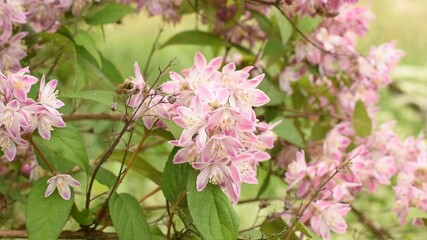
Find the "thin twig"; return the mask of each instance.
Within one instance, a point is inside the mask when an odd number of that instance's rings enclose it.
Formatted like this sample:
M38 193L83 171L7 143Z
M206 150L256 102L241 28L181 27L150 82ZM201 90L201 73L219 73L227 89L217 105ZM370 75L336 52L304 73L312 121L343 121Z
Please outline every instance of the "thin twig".
M173 220L175 213L175 212L183 200L186 198L187 194L188 193L184 192L177 201L172 208L170 214L167 229L167 234L166 239L170 240L171 238L171 227L173 224Z
M26 140L28 140L34 149L38 154L42 160L46 165L51 172L55 175L56 175L56 171L54 169L47 160L41 151L33 141L32 142L31 136Z
M124 115L122 114L99 113L98 113L78 113L74 114L68 115L63 115L62 117L64 121L72 121L91 120L109 120L114 121L121 120L125 120Z
M352 212L354 212L357 217L358 217L359 221L367 227L371 233L375 235L376 239L384 240L389 239L393 239L390 233L385 229L381 227L377 227L365 214L357 209L352 205L351 206Z
M159 30L154 42L153 43L152 47L150 52L146 63L144 69L143 73L145 77L148 73L148 71L147 73L151 61L154 54L157 49L157 45L159 41L162 31L163 33L163 28L162 26Z
M139 200L140 203L144 202L144 201L155 194L161 190L161 187L160 186L158 187L144 196Z
M116 233L92 232L88 233L87 232L79 231L75 232L69 231L64 231L60 234L59 239L118 239L118 237ZM0 230L0 238L19 238L24 239L28 238L28 233L24 230Z
M126 122L124 126L112 145L108 149L105 153L101 158L98 164L96 165L89 182L87 190L86 195L85 209L88 210L90 205L90 199L91 193L95 179L95 178L103 163L107 161L121 140L123 136L128 130L128 129L135 120L135 116L143 105L146 99L152 95L149 95L143 99L139 105L134 109L134 113L128 118L126 116ZM151 85L147 92L150 92L154 86L160 79L164 74L173 64L175 59L174 59L163 69L159 69L159 73L157 77L152 86ZM150 108L147 108L143 113L147 112Z

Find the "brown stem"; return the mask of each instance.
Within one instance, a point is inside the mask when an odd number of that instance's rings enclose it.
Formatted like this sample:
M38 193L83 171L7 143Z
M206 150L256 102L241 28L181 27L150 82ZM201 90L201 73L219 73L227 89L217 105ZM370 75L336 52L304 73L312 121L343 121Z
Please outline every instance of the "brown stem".
M28 140L34 149L38 154L42 160L46 165L51 172L56 175L56 171L54 169L47 160L41 151L33 141L32 142L31 136L26 140Z
M174 205L171 210L168 223L167 230L167 234L166 239L170 240L171 238L171 228L173 224L173 220L175 213L175 212L179 206L182 201L186 198L187 194L185 191L180 197L176 203Z
M113 233L95 232L91 232L89 233L81 231L76 232L68 231L64 231L60 234L59 239L118 239L117 234ZM24 230L0 230L0 238L19 238L24 239L28 238L28 233Z
M157 35L153 44L147 60L146 64L144 68L143 74L146 76L148 73L149 66L153 56L157 48L157 45L159 41L162 31L163 33L163 28L162 26L159 30Z
M377 227L364 213L357 209L353 206L351 206L352 212L354 212L357 217L358 217L359 221L367 227L372 234L374 234L376 239L384 240L388 239L392 239L391 234L385 229L379 226Z
M305 211L309 208L311 204L318 196L324 189L324 188L329 181L330 181L347 166L351 163L351 161L359 154L356 154L356 155L352 157L345 162L343 163L341 167L337 167L333 173L321 184L308 200L307 203L303 204L298 212L298 214L290 226L286 229L277 234L271 235L274 237L280 236L287 233L287 236L292 235L295 230L294 229L296 225L303 215Z
M144 201L155 194L161 190L161 187L157 187L157 188L150 192L144 196L139 200L140 203L144 202Z
M137 146L132 154L132 155L126 167L126 168L120 178L116 183L111 192L114 192L119 186L129 171L133 163L147 138L150 136L151 130L152 129L150 129L145 132Z
M64 121L71 121L90 120L109 120L113 121L120 120L124 120L124 116L121 114L100 113L94 113L96 114L90 113L78 113L76 114L68 115L64 115L63 118Z

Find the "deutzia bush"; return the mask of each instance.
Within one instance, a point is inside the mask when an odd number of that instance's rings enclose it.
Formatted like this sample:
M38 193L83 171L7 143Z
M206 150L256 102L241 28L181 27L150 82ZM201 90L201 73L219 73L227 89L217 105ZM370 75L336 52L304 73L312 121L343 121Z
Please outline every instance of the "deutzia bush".
M392 85L391 73L405 53L395 48L395 41L372 47L367 54L359 53L357 41L367 33L374 16L368 8L358 5L356 0L107 0L0 0L0 238L59 239L338 239L353 234L364 239L409 239L409 232L418 239L427 237L419 229L425 228L427 221L427 145L423 135L401 138L392 129L394 122L380 123L377 119L381 89ZM109 58L97 47L98 39L111 24L118 29L126 15L143 14L171 27L180 27L183 18L191 15L195 21L193 29L181 31L167 38L162 37L163 24L144 63L135 63L133 76L123 77L116 58ZM201 48L196 52L179 51L175 59L163 59L159 67L151 62L160 49L171 49L178 45L194 45ZM394 215L388 224L369 213L370 200L382 205ZM145 34L153 34L143 28L137 37L146 44ZM183 66L180 60L195 56L191 64ZM392 222L400 227L387 228Z

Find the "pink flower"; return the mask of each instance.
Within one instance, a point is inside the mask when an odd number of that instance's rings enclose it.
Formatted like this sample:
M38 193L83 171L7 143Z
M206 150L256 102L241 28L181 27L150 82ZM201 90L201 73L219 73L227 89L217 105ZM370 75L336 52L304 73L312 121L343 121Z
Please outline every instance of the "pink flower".
M67 126L66 125L62 118L60 114L54 114L50 112L43 106L38 105L34 105L26 108L26 110L32 113L33 115L30 122L30 128L32 131L36 129L37 129L41 137L47 140L49 140L51 136L51 132L53 129L53 127L58 127L62 128Z
M214 75L216 73L222 62L222 57L213 58L208 64L205 57L201 53L197 52L194 58L194 65L189 69L183 70L183 74L187 77L188 85L192 90L197 90L199 85L206 85L209 81Z
M201 161L207 163L220 160L229 157L236 157L240 151L244 150L244 146L235 138L231 137L221 134L216 134L210 138L204 147L201 153Z
M228 194L234 204L239 198L242 183L256 184L256 170L259 162L269 159L270 155L263 150L273 147L275 136L271 130L274 126L258 123L253 107L260 106L268 102L269 98L266 94L257 88L264 76L263 74L248 80L251 67L247 67L237 71L235 63L228 63L222 68L222 72L217 71L223 62L221 57L215 58L208 62L201 53L196 53L193 66L182 71L183 76L174 72L170 74L171 81L165 83L160 87L165 93L177 95L176 99L167 108L172 120L184 129L178 141L177 139L169 143L183 148L178 151L173 160L176 164L188 162L192 164L193 168L200 170L197 188L200 192L208 182L218 185Z
M22 145L26 145L27 143L23 140L22 139L9 136L9 134L1 129L0 130L0 148L4 153L5 156L7 160L11 161L14 160L14 159L16 155L16 144Z
M196 169L201 170L197 178L197 187L196 187L198 191L202 191L206 186L209 182L216 185L224 185L226 181L229 181L230 171L227 165L228 161L225 157L212 163L200 162L195 162L191 165Z
M173 159L173 163L177 164L184 163L192 163L200 160L200 153L201 151L197 144L193 141L192 142L188 142L183 145L178 143L180 142L176 140L170 142L171 144L183 147L176 153Z
M1 25L0 34L0 44L2 44L8 41L8 40L12 34L12 24L14 23L18 23L23 24L26 22L26 18L24 13L22 10L21 2L20 1L8 0L6 2L2 1L1 3L0 1L0 27Z
M326 28L320 28L316 36L316 39L322 43L325 50L330 52L334 52L336 48L339 48L343 43L343 41L341 37L337 35L330 34Z
M146 95L146 83L142 75L138 64L136 62L134 65L134 70L135 78L132 79L131 82L133 84L133 88L130 90L131 94L131 96L129 99L127 104L131 107L135 108L136 107L137 107L142 100Z
M308 167L306 163L304 150L296 153L296 160L287 166L288 168L285 174L285 181L289 184L288 189L292 188L297 187L297 196L300 197L304 196L308 191L313 179L315 175L315 171L313 167Z
M296 160L289 164L285 175L286 177L286 182L290 183L290 188L293 186L297 185L305 176L307 172L308 167L307 166L305 156L305 151L301 151L296 153Z
M27 95L30 90L32 85L36 83L38 79L32 76L28 75L25 74L30 72L28 67L27 67L23 69L22 69L15 73L8 75L7 80L12 87L13 91L13 95L20 101L25 102L27 99Z
M184 144L189 141L195 136L196 142L201 149L205 144L207 139L205 118L206 116L206 111L204 108L204 106L199 97L196 97L194 102L191 106L191 108L186 107L182 106L177 108L178 116L173 119L177 124L184 128L184 130L181 135L180 140L180 144Z
M245 112L250 107L258 107L264 105L270 101L269 97L262 91L255 88L260 84L263 79L265 75L262 74L238 85L234 92L233 91L231 95L230 102L231 106L235 106L241 109Z
M49 184L47 188L45 193L45 197L49 197L53 193L55 189L57 189L60 196L65 200L70 200L71 196L71 192L70 187L79 187L81 186L79 182L68 174L57 174L57 175L50 178L47 182Z
M211 112L211 114L208 118L208 128L218 128L222 130L226 134L232 136L236 136L236 131L246 132L255 130L255 122L250 119L240 112L239 109L230 107L229 106L225 106L217 109Z
M5 105L1 102L0 103L0 127L4 126L10 135L14 137L20 137L21 129L21 127L26 127L29 123L29 118L25 111L22 111L18 100L15 99Z
M310 211L306 211L300 221L306 221L310 218L310 224L313 231L317 233L324 239L329 239L330 233L331 230L337 233L343 234L346 232L347 226L344 217L351 209L348 204L336 203L325 201L319 200L314 202L310 208Z
M231 163L229 166L230 172L230 176L233 181L233 182L238 183L243 182L251 184L257 184L258 182L256 177L257 173L256 172L256 168L255 170L252 163L254 160L254 156L248 153L244 153L239 155L232 159Z
M1 71L0 74L0 146L3 150L7 159L10 161L14 159L16 154L16 144L21 145L28 145L25 141L21 139L23 134L30 134L37 129L42 137L47 140L50 139L52 127L65 127L65 124L57 108L65 105L56 98L57 92L55 90L58 80L54 80L45 85L44 75L41 80L41 84L39 92L39 102L37 102L27 96L31 88L38 80L36 77L29 75L29 69L26 67L14 73L8 73L6 77Z
M65 105L64 104L64 103L58 99L57 98L58 94L58 90L56 88L58 81L56 80L52 80L46 84L45 83L45 76L43 75L41 79L40 87L39 91L38 100L47 110L53 114L59 114L58 110L57 109Z

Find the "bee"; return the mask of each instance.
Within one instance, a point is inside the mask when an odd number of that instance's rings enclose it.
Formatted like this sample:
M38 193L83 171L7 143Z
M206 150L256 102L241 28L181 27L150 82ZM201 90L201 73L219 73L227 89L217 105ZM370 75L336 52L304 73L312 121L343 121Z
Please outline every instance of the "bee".
M175 95L171 95L167 97L167 101L171 104L174 104L175 103L177 99Z
M200 134L196 133L192 136L192 140L195 141L197 136Z
M338 16L339 14L338 12L334 11L330 11L326 9L324 9L320 7L316 10L316 13L320 15L328 18L332 18Z
M116 88L116 93L119 94L126 94L133 93L134 89L134 84L131 80L127 79L123 82L125 83L119 84Z

